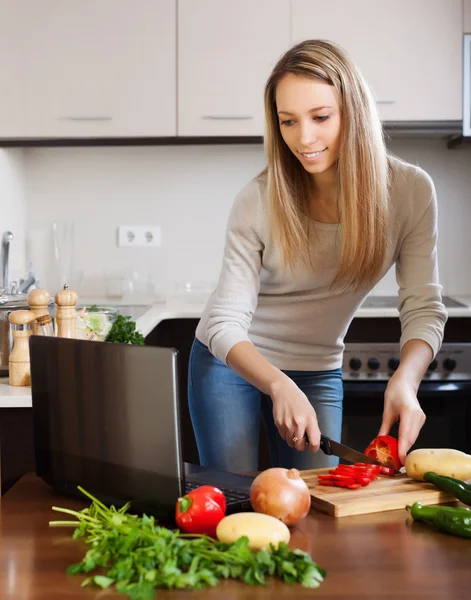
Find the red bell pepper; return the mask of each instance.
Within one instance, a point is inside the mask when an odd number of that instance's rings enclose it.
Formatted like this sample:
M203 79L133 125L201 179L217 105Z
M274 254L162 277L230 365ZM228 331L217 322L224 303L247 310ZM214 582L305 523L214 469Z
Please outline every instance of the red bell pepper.
M375 438L364 451L364 454L382 463L386 467L390 468L396 471L401 468L401 464L398 453L398 440L388 435L382 435Z
M216 529L218 524L225 516L226 504L226 500L222 491L215 487L211 486L201 486L178 499L176 504L175 517L176 523L179 528L188 533L194 533L207 535L211 537L216 537Z

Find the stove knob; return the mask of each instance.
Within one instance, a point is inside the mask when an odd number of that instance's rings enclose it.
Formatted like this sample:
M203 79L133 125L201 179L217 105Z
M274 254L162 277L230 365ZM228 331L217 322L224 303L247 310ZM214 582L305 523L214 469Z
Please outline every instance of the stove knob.
M455 359L450 358L446 358L443 362L443 366L445 370L450 371L452 371L456 368L457 364Z
M390 370L395 371L396 371L399 366L400 362L398 358L391 358L388 362L388 366Z
M362 364L361 360L358 358L352 358L349 363L350 368L355 371L357 371L361 368Z
M378 359L374 358L370 358L369 360L368 358L368 368L372 370L376 370L379 369L380 365L380 363Z
M435 360L433 360L428 367L428 371L435 371L438 365L437 361Z

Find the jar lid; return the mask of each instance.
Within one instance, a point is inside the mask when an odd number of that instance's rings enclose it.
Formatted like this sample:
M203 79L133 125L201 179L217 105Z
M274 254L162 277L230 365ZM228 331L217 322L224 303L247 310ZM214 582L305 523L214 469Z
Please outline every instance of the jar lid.
M44 314L46 315L42 315L36 318L36 322L41 326L43 326L52 323L52 319L49 314Z

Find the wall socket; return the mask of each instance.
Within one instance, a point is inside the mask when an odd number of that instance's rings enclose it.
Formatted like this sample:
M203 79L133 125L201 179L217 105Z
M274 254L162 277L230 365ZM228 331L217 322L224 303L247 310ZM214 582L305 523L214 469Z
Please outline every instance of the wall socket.
M147 226L143 225L137 226L124 226L118 226L117 246L122 247L156 247L161 246L161 230L160 226Z

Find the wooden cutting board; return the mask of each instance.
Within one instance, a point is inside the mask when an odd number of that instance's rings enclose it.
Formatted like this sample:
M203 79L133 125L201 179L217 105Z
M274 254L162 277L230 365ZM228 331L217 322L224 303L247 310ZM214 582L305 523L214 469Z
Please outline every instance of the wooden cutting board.
M414 481L405 474L400 474L393 477L380 476L368 485L357 490L324 486L318 484L317 474L328 473L328 468L300 471L301 476L307 484L311 494L311 507L336 517L340 517L401 509L418 501L425 505L434 505L456 501L455 497L439 490L429 483Z

